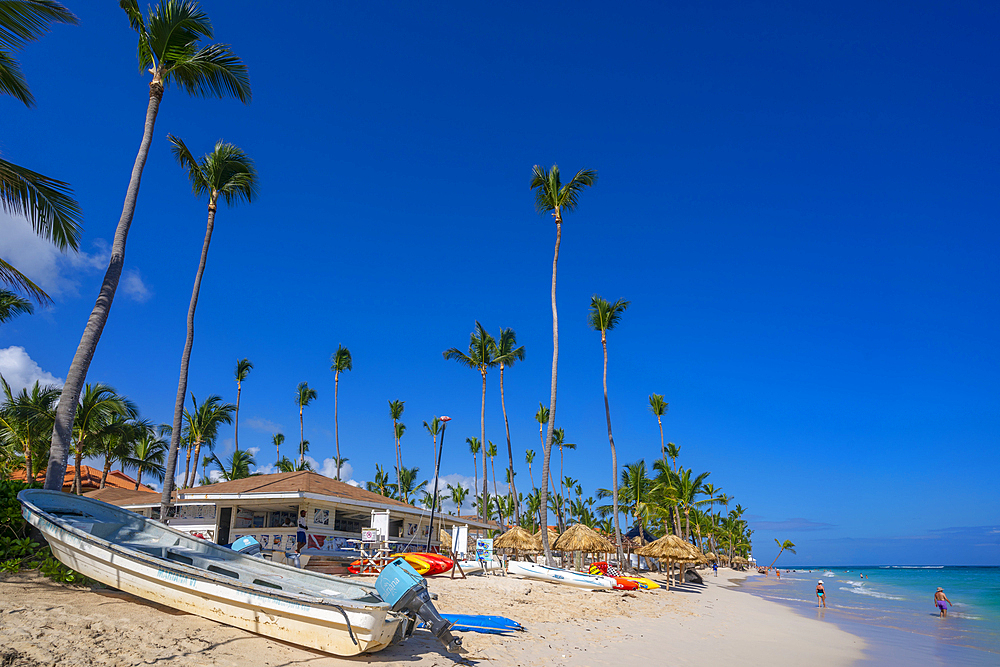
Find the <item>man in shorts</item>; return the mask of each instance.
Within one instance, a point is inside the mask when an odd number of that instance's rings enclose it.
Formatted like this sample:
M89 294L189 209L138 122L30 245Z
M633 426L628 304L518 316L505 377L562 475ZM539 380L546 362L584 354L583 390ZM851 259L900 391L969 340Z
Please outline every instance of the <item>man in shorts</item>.
M940 612L940 617L943 618L947 617L948 607L952 605L952 604L943 591L943 587L938 587L934 597L935 603Z
M298 520L297 539L296 553L300 553L302 549L306 544L306 533L308 526L306 516L306 510L301 510Z

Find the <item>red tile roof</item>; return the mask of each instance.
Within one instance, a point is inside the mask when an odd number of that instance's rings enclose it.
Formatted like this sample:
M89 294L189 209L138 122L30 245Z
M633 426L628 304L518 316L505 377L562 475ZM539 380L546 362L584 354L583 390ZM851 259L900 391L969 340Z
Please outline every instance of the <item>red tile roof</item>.
M99 489L103 471L89 466L81 465L81 486L84 491ZM111 470L104 486L121 489L135 490L136 480L118 470ZM69 492L73 488L75 473L75 466L69 465L66 470L62 490ZM10 479L14 481L26 481L26 474L24 469L12 472ZM35 482L44 483L46 472L43 470L36 475ZM138 490L150 493L156 493L153 489L145 485L140 485Z

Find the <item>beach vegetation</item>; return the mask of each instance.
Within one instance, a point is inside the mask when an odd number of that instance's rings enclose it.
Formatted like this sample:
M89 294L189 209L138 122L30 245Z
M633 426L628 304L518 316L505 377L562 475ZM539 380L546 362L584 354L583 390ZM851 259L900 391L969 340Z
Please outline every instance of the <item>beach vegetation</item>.
M237 397L234 416L234 433L235 449L239 450L239 415L241 399L242 382L246 379L253 368L253 364L247 357L237 361L234 371L234 375L237 385Z
M337 468L336 479L340 481L340 473L342 464L348 459L341 459L341 454L339 440L339 378L341 373L353 370L353 362L350 350L342 345L338 345L337 349L333 354L331 358L331 369L335 374L335 396L334 405L335 437Z
M22 467L27 471L26 479L34 482L38 470L47 456L52 427L59 390L53 387L44 387L36 380L30 391L25 387L15 394L6 380L0 374L0 386L3 392L3 402L0 406L0 447L4 453L2 463L9 468Z
M15 293L5 289L0 289L0 324L3 324L21 315L29 315L34 312L34 308L31 302Z
M297 385L295 397L295 403L299 409L300 429L299 466L305 465L305 454L308 450L308 442L304 437L304 408L309 405L318 398L318 391L309 387L307 382L301 382Z
M218 395L211 395L202 404L198 404L196 397L191 394L193 410L183 412L183 427L186 433L187 451L184 481L182 488L193 486L202 445L206 445L209 449L213 451L219 432L219 427L225 424L232 424L236 406L230 403L224 403L222 397ZM195 469L191 469L192 448L194 453ZM166 476L169 480L170 473L168 468Z
M396 466L397 478L396 489L402 488L401 469L402 471L401 450L401 444L400 439L405 429L405 423L401 429L399 421L405 409L405 401L397 400L388 400L390 416L393 424L393 434L396 459Z

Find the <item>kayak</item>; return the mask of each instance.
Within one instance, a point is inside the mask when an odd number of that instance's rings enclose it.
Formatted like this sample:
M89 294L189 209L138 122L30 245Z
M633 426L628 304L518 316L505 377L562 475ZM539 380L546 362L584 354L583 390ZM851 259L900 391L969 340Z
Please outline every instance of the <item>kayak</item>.
M593 590L606 589L614 589L618 583L612 578L604 576L596 576L527 562L511 561L508 565L507 570L508 574L526 578L540 580Z
M626 580L636 583L640 589L647 590L652 590L660 588L661 586L653 580L643 577L639 577L626 576L618 578Z
M625 590L627 591L636 590L640 587L638 583L626 577L611 577L615 582L613 585L613 589L618 590Z
M503 565L496 561L464 560L466 561L457 561L463 573L467 575L472 574L480 574L486 571L502 571Z
M431 576L449 571L453 566L454 562L450 559L446 557L431 553L398 553L390 556L389 559L402 558L421 575L426 576ZM360 573L361 567L361 560L354 560L347 569L352 574L356 574Z

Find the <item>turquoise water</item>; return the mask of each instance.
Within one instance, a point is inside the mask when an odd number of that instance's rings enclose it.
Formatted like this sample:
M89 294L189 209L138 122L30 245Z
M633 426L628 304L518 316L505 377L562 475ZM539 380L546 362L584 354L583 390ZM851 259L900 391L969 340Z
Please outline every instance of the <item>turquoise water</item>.
M789 606L820 621L832 622L865 639L869 647L864 664L895 665L1000 665L1000 567L909 566L855 567L837 566L781 569L780 582L774 575L749 577L742 586L745 591ZM940 618L932 597L939 585L954 604L945 620ZM827 597L827 609L817 608L816 585L818 579L823 579Z

